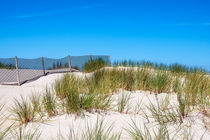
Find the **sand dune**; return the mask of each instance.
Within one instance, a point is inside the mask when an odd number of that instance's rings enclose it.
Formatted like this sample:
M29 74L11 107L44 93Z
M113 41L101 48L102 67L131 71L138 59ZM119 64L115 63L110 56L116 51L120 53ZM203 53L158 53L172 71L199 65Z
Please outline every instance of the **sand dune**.
M44 123L35 122L30 124L25 128L29 130L38 127L41 132L41 138L48 139L57 138L59 134L66 136L69 134L70 129L72 129L80 135L81 132L87 130L87 123L91 128L95 125L98 119L104 119L104 123L108 126L113 124L113 128L112 133L122 132L121 139L129 139L131 138L126 130L130 128L129 124L132 124L132 120L134 120L139 128L142 128L143 132L145 123L151 132L153 131L157 131L155 124L150 123L154 121L151 118L149 123L141 111L137 111L137 104L141 104L142 109L146 112L150 111L145 107L151 103L157 104L155 94L150 94L145 92L139 91L133 92L123 91L119 91L121 92L112 95L113 105L117 103L117 98L122 94L131 94L131 99L129 103L129 111L126 113L120 113L116 111L118 109L114 108L111 110L101 113L94 112L92 113L85 112L84 116L70 115L61 115L47 119ZM0 102L5 104L5 108L11 107L13 104L13 99L15 98L19 99L21 95L26 98L33 94L37 94L42 95L47 87L52 86L55 81L61 78L65 74L52 74L39 78L38 80L25 84L21 86L12 86L0 85ZM194 122L191 125L191 132L193 135L193 139L199 139L202 137L207 140L210 136L210 132L204 128L203 120L204 116L195 111L195 112L190 113L189 117L185 118L182 126L187 129L189 122ZM171 106L177 106L178 104L176 94L170 94L162 93L157 95L158 101L162 101L169 97ZM171 123L168 128L171 132L170 137L178 135L174 131L180 128L179 124L175 124ZM84 74L80 72L71 73L73 74L82 77L89 75L90 74ZM9 109L6 109L6 112L9 113ZM183 133L183 130L178 133L180 134ZM8 121L8 123L12 122Z

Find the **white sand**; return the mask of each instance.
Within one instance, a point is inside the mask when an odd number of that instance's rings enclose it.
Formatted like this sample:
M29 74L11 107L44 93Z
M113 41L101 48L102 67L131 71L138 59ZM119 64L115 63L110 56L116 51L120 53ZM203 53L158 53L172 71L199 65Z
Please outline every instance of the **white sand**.
M41 132L41 137L44 139L50 139L54 138L56 139L60 132L64 136L69 135L69 129L73 129L77 133L81 134L82 132L87 130L87 124L93 127L98 119L104 119L104 123L108 126L113 124L113 133L118 132L122 132L121 139L131 139L126 130L124 129L130 129L129 124L132 124L132 120L134 120L139 128L144 132L144 123L149 127L150 132L157 131L155 124L158 123L151 123L155 120L150 119L150 124L145 118L142 110L138 108L140 107L146 112L148 112L148 115L151 115L148 110L145 106L151 103L156 104L156 99L154 94L145 93L145 92L138 91L136 92L124 92L113 94L112 99L114 100L113 105L118 103L116 102L121 93L127 94L131 94L131 99L127 108L130 108L127 113L120 113L114 110L118 110L116 107L109 111L100 114L98 113L85 113L85 116L68 115L64 115L58 116L51 118L43 123L31 123L25 128L30 130L38 127ZM20 98L20 96L27 97L34 93L39 94L43 94L46 88L52 86L53 83L65 74L53 74L41 78L33 82L25 84L19 87L17 86L6 86L0 85L0 103L5 103L5 108L10 108L13 104L13 98ZM190 113L189 117L185 118L184 123L180 126L187 128L190 121L191 126L191 134L193 135L193 139L200 139L203 135L203 139L210 139L210 132L205 129L202 118L204 117L203 115L195 111L195 112ZM157 96L159 101L165 99L169 95L170 103L171 105L176 106L178 105L177 98L175 94L169 94L162 93ZM178 134L174 134L174 130L178 130L180 124L173 124L173 123L168 126L168 130L171 132L170 137L176 136L184 132L180 130ZM77 71L75 75L83 77L85 75ZM176 137L180 140L181 138ZM189 131L190 129L185 129ZM9 111L8 109L5 111ZM136 105L139 104L139 106Z

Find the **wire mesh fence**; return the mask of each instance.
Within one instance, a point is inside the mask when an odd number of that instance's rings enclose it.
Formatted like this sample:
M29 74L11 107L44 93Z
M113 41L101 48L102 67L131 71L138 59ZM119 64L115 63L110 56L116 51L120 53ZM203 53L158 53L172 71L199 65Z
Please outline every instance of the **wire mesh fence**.
M0 58L0 84L15 85L20 85L27 82L33 81L41 77L49 74L58 73L73 72L78 71L82 71L84 64L89 61L99 59L99 58L103 59L106 63L110 63L110 58L109 56L101 55L88 55L84 56L67 56L63 58L59 59L57 59L42 57L34 59L27 59L15 57L13 58Z

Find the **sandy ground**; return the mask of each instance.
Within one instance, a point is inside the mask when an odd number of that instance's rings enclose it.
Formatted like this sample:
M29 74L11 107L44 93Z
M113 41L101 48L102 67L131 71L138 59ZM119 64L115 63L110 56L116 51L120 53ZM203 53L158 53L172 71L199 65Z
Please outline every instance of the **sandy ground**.
M26 129L34 129L38 127L41 133L41 138L46 139L57 139L61 133L64 137L68 135L71 129L76 133L78 133L77 138L82 132L87 130L87 126L92 127L96 124L97 120L103 119L106 126L113 124L113 128L112 132L115 133L121 132L121 139L131 139L126 129L129 129L132 124L132 119L140 129L145 132L144 125L148 127L151 133L154 131L156 132L158 127L157 123L153 123L154 119L149 119L149 122L144 116L143 111L148 112L148 115L151 115L146 107L148 104L152 103L156 104L156 95L140 91L134 92L121 91L121 92L112 95L113 105L117 104L117 101L121 94L130 94L130 100L127 109L124 113L120 113L116 111L117 109L116 107L109 111L101 113L97 113L95 112L91 113L85 112L85 116L67 115L62 115L50 118L46 121L42 123L30 123ZM28 97L32 94L43 94L46 88L52 86L55 81L61 78L65 74L52 74L47 76L39 78L38 80L25 84L21 86L10 86L0 85L0 103L4 103L6 108L10 108L13 104L13 99L15 98L19 99L21 95L22 97ZM168 129L170 133L170 137L171 139L174 135L176 139L184 139L177 136L183 133L184 130L192 134L192 138L196 140L202 138L208 140L210 137L210 133L204 126L203 119L208 119L200 113L195 111L190 113L188 117L184 119L184 123L180 126L179 124L173 124L168 125ZM178 105L177 98L175 94L171 94L161 93L157 97L160 102L166 100L164 99L169 98L170 103L173 107ZM76 72L72 74L82 77L85 75L80 72ZM174 131L177 130L181 127L184 128L177 133ZM9 113L9 109L5 110Z

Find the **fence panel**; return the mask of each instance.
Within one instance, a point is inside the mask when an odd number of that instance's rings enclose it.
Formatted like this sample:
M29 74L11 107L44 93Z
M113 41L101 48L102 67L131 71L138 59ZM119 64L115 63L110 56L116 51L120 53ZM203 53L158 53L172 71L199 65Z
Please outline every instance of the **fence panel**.
M3 58L1 59L0 60L0 84L4 82L4 83L8 83L12 85L15 84L17 84L17 78L16 71L15 62L15 58Z
M83 66L86 62L90 61L90 57L91 56L88 55L84 56L70 56L70 63L69 61L69 57L67 56L63 58L57 59L43 57L43 60L42 57L34 59L17 58L18 70L19 74L20 84L22 84L28 82L33 81L45 75L55 73L59 73L70 72L72 69L72 72L78 71L82 71ZM17 85L18 83L17 72L16 67L15 58L0 58L0 84ZM93 61L100 58L104 60L108 65L109 61L109 56L97 55L91 55ZM69 64L71 64L71 68L70 70Z
M16 59L18 60L18 66L20 78L20 83L23 84L23 83L35 80L41 77L42 75L43 77L42 61L41 56L40 58L32 59L28 59L20 58Z

